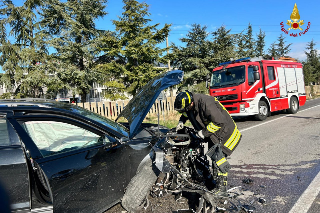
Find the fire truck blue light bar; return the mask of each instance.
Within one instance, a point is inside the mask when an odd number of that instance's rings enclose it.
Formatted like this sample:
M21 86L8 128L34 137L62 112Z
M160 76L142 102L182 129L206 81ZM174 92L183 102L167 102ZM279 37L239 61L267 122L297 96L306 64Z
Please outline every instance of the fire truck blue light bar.
M219 64L219 66L220 66L232 63L237 63L238 62L250 60L250 57L246 57L248 58L243 58L232 61L224 62Z

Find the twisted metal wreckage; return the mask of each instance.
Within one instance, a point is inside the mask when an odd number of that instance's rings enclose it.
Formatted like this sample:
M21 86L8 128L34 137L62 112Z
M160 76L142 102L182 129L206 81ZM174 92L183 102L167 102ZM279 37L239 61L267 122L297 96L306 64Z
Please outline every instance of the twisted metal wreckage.
M155 165L161 172L156 182L152 187L151 194L154 197L161 197L170 194L178 195L176 201L180 198L183 192L187 192L197 194L199 198L199 202L196 209L178 210L178 212L207 212L253 212L255 208L253 204L256 200L256 198L249 202L242 200L238 197L242 194L241 186L235 187L228 190L228 197L217 196L213 191L216 185L216 182L214 173L218 171L215 165L211 166L204 151L204 141L200 138L196 136L194 129L185 127L184 129L177 132L173 129L168 132L165 138L157 143L153 148L155 156Z

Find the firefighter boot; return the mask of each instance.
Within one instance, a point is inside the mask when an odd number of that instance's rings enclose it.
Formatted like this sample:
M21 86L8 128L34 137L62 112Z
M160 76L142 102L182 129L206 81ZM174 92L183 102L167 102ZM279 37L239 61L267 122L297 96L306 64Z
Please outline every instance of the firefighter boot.
M216 188L212 191L219 197L228 197L227 188L227 179L228 173L223 173L219 172L216 180Z

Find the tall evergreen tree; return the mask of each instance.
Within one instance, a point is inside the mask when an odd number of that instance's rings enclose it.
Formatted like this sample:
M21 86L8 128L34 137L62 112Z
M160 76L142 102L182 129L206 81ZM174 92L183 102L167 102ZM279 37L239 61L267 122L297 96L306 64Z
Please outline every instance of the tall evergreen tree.
M279 42L276 44L277 54L278 56L283 57L290 52L291 48L290 50L291 43L287 45L286 46L285 38L282 33L281 35L280 33L280 36L279 36L277 41Z
M311 64L307 62L303 62L303 67L304 81L306 86L311 85L309 84L316 81L316 70Z
M263 32L260 28L260 31L258 35L257 33L257 38L255 44L255 55L256 57L263 56L265 55L264 51L265 45L265 32Z
M23 93L28 96L37 97L43 94L43 87L45 86L47 79L47 72L46 65L48 52L44 41L43 40L43 35L39 30L39 26L37 22L38 10L42 1L38 0L28 0L24 1L23 5L19 7L14 5L10 0L2 2L0 9L0 40L1 44L0 49L0 64L5 72L3 79L8 87L13 86L13 92L18 93ZM5 26L9 26L9 32L7 32ZM8 38L8 34L12 36L11 41Z
M235 47L234 43L235 43L234 37L235 36L230 34L231 29L229 30L226 29L225 26L222 26L212 33L213 37L213 46L214 58L216 58L215 63L212 64L215 68L219 63L224 62L236 57Z
M274 41L270 46L270 48L268 50L269 55L272 57L279 57L277 49L277 45Z
M245 42L246 44L245 34L244 36L242 31L241 33L234 35L236 46L237 59L238 58L242 58L247 57L246 53L246 49Z
M115 92L121 92L125 86L126 91L133 95L152 78L164 70L155 67L156 64L161 61L162 54L166 51L166 48L160 48L158 45L164 41L168 35L170 25L165 24L164 28L158 29L159 24L151 25L149 24L151 20L147 17L151 15L148 11L148 5L145 3L140 3L135 0L124 0L124 11L119 19L112 22L116 27L116 34L110 33L104 36L102 40L105 44L99 49L102 51L108 56L109 60L99 66L100 71L106 73L109 79L109 82L113 81L110 86L116 86Z
M98 48L101 44L100 37L104 32L97 29L94 21L106 15L105 9L107 0L69 0L60 2L59 0L46 0L43 11L41 24L43 33L47 32L49 34L48 43L57 51L51 55L58 62L58 66L55 70L56 74L65 84L72 88L76 88L77 92L81 94L82 101L86 101L86 97L93 83L98 81L100 78L94 70L95 64L95 59L98 55L99 51Z
M250 23L249 22L248 29L247 27L245 34L243 30L241 33L234 35L236 46L236 48L237 58L252 57L254 56L254 47L255 45L252 32L252 27Z
M304 64L304 70L305 82L307 86L310 82L312 82L316 81L319 85L320 79L320 57L316 48L315 49L316 44L313 39L307 44L307 45L305 53L307 57L307 59L305 63Z
M246 34L244 35L245 39L245 45L244 43L245 49L245 56L248 57L253 57L254 55L254 42L252 30L252 25L249 23Z
M307 63L308 61L311 65L317 69L320 68L320 60L319 62L320 57L318 53L318 51L315 47L316 45L316 41L315 43L313 39L311 41L307 43L307 45L305 53L307 57Z
M192 24L192 28L191 28L186 36L180 39L184 44L185 42L185 47L177 47L174 45L172 45L173 49L173 56L172 61L174 66L177 66L181 69L185 71L184 85L182 86L185 88L189 85L188 89L197 92L205 92L205 82L206 76L210 71L213 67L214 60L213 55L213 47L212 43L208 38L209 34L207 31L207 27L205 26L202 27L200 24ZM203 84L197 85L200 81Z

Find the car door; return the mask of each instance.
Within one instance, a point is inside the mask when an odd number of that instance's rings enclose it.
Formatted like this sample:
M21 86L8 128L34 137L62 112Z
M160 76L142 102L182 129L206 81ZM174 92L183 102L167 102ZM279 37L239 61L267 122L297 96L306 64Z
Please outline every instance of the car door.
M2 186L4 186L10 200L12 210L27 208L30 208L29 183L28 170L24 153L23 148L22 148L18 137L11 125L6 118L6 113L0 113L0 182Z
M73 118L54 116L56 115L25 115L23 116L13 116L8 119L17 131L20 138L22 138L27 150L29 159L34 168L34 172L42 184L42 193L50 199L53 203L54 212L98 212L103 210L117 202L123 196L124 190L130 180L126 150L126 146L117 142L108 132L97 129L87 124Z

